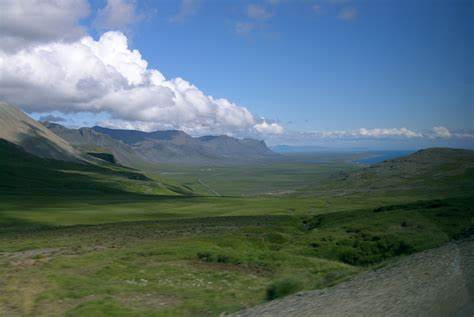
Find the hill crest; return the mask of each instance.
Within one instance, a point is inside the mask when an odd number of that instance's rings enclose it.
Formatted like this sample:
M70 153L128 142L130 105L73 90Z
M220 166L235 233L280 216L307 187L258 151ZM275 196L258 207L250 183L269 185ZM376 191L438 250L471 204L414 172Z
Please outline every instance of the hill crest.
M69 143L17 108L4 102L0 102L0 138L19 146L29 153L39 157L53 159L69 161L82 161L79 152L74 149Z

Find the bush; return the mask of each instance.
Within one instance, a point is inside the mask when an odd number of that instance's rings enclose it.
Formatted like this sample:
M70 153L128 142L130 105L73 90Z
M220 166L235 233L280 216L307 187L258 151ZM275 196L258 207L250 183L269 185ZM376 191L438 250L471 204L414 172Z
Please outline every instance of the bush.
M216 263L230 263L239 264L239 262L237 259L233 259L226 255L222 254L213 254L209 252L198 252L197 255L198 259L205 262Z
M267 287L266 294L266 299L269 300L273 300L296 292L301 289L300 288L300 284L296 281L289 279L286 279L274 282Z
M372 237L367 237L367 239L356 239L351 246L345 245L344 247L340 247L338 251L340 261L352 265L367 265L374 264L395 256L406 255L415 252L415 249L408 243L395 237L387 236L376 236Z
M287 242L287 238L285 238L282 234L278 233L267 233L265 236L265 240L273 244L282 244Z

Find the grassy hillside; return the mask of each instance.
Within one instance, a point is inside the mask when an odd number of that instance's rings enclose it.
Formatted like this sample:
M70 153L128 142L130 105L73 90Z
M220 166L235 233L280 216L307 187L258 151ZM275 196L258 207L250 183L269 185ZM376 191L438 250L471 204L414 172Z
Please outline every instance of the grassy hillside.
M147 316L216 316L225 311L233 311L300 290L330 286L372 265L393 258L440 245L452 238L460 238L473 232L474 214L472 199L452 199L411 204L302 217L288 216L243 216L121 223L87 226L52 227L26 231L0 233L0 273L3 278L4 291L0 295L0 312L7 315L26 315L45 316L62 315L87 316L96 315Z
M307 187L304 191L308 193L318 192L328 195L341 195L348 196L352 195L371 196L393 195L400 196L408 194L414 196L431 197L435 198L439 196L445 197L446 194L470 195L474 190L474 150L439 148L433 148L419 151L404 157L389 160L355 171L349 172L343 171L332 175L331 179L316 188Z
M474 233L474 201L467 185L474 181L474 174L470 173L470 155L460 156L455 152L457 164L445 169L423 163L427 169L407 169L407 176L422 171L408 183L398 181L398 175L387 162L365 170L342 162L275 163L264 165L204 168L161 166L145 177L138 171L112 165L95 166L40 159L7 142L0 142L0 271L2 290L0 294L0 315L13 316L109 316L215 316L303 290L327 287L374 266L379 266L395 258L440 245L452 239L460 239ZM427 188L422 191L402 188L419 178ZM354 184L374 187L373 192L353 188ZM198 181L225 195L216 196ZM366 181L362 175L379 169ZM439 182L432 182L432 173L437 173ZM449 154L442 162L453 162ZM369 179L381 182L383 186L375 185ZM387 165L392 176L386 176ZM393 184L399 194L393 195Z
M0 139L0 196L38 196L45 195L50 198L57 197L61 199L71 198L76 199L82 196L115 195L170 194L174 194L159 183L152 181L139 171L112 165L105 165L80 164L71 162L43 159L26 152L16 145Z

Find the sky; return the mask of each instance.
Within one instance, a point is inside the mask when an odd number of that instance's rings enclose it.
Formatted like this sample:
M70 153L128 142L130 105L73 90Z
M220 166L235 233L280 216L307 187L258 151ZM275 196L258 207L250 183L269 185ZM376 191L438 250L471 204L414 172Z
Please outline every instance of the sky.
M473 1L418 1L292 0L220 1L216 0L144 1L110 0L99 1L73 0L67 2L2 0L0 4L0 99L20 107L37 119L54 121L72 127L100 125L149 131L160 129L181 129L193 135L218 134L265 139L269 144L310 145L344 148L411 149L433 146L474 147L474 18Z

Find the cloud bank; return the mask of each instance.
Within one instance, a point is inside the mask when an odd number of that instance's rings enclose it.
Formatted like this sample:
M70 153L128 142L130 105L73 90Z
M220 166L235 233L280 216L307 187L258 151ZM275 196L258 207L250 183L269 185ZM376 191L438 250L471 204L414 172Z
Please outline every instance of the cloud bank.
M375 128L371 129L363 128L351 131L344 130L336 131L328 131L304 132L307 136L311 136L315 138L342 139L414 139L419 138L438 139L461 138L474 138L474 132L454 132L445 127L439 126L438 127L434 127L430 130L418 132L408 129L404 127L400 128Z
M6 0L0 2L0 99L20 106L28 112L43 113L58 111L63 114L82 112L108 114L108 119L103 121L103 125L148 130L175 128L196 134L213 133L244 135L280 134L284 129L279 125L254 116L249 110L226 99L207 95L194 85L182 78L167 79L159 70L150 68L138 50L129 48L127 36L117 30L103 33L98 40L86 35L84 28L79 25L79 20L90 15L89 3L85 0L56 1L50 0L34 1ZM106 6L98 11L94 25L100 29L124 29L139 19L134 1L108 0ZM182 3L181 16L186 16L193 12L196 0L187 0Z
M449 129L445 127L440 126L421 131L415 131L405 128L362 128L354 130L322 131L287 131L280 135L269 135L266 139L267 143L272 146L284 144L294 146L318 146L329 149L388 150L398 149L399 150L413 149L442 146L443 147L447 146L463 148L474 148L474 130L461 130Z
M226 99L206 95L198 88L182 78L166 79L158 69L150 69L138 50L133 50L128 47L127 37L122 32L106 32L97 41L88 35L74 42L54 42L38 45L16 52L0 51L0 98L8 102L21 105L25 110L35 112L59 111L64 112L108 112L112 119L106 122L110 126L125 126L132 128L149 130L167 128L182 129L190 133L267 134L283 132L283 128L276 123L269 123L252 115L249 110Z

